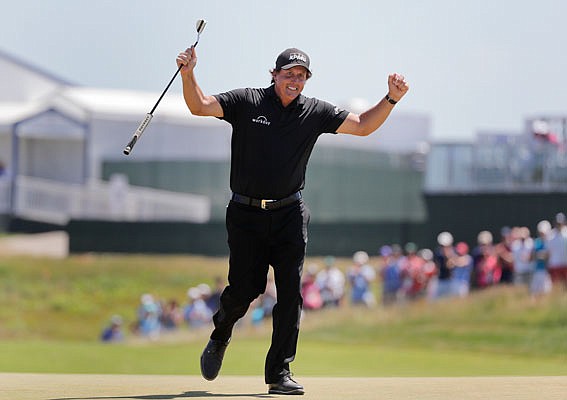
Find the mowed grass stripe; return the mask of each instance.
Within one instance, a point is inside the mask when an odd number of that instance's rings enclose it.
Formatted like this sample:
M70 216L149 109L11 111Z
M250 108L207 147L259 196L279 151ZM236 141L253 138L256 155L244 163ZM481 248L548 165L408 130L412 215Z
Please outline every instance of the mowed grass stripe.
M298 357L292 365L295 374L299 376L375 377L462 376L548 376L567 375L567 363L555 358L531 357L461 351L443 351L435 349L419 349L388 347L366 344L335 344L300 341ZM0 372L66 373L199 375L199 356L205 341L198 340L190 343L118 345L108 345L84 342L22 341L0 342ZM222 370L222 375L262 375L265 355L270 342L267 338L257 339L241 338L230 344Z

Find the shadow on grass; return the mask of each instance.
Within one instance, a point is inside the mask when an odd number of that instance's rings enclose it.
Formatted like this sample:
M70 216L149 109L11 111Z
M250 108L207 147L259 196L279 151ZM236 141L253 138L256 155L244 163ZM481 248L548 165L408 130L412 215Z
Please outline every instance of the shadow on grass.
M241 397L270 398L274 398L274 396L263 393L254 393L242 394L238 393L234 394L225 394L213 393L206 391L189 391L178 394L166 394L144 395L122 396L108 396L86 397L75 397L53 398L48 400L111 400L113 399L118 400L122 399L124 400L128 399L139 400L169 400L187 398L236 398Z

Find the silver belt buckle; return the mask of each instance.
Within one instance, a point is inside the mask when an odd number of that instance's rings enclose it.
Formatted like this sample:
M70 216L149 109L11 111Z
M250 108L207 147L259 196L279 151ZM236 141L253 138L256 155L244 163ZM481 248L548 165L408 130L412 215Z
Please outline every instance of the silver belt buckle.
M270 203L274 202L276 200L262 199L261 202L261 207L263 210L267 210L267 205Z

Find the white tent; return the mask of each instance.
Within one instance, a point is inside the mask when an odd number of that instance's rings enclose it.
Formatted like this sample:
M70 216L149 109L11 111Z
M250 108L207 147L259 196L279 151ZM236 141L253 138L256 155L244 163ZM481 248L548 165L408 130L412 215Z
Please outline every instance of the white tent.
M0 178L0 214L12 214L44 221L64 224L72 217L132 219L169 219L205 222L210 218L210 200L204 196L174 193L129 187L124 197L123 214L110 213L112 201L116 201L113 186L100 181L101 164L104 159L123 157L122 150L151 103L155 98L155 94L91 89L73 85L0 52L0 73L3 89L0 93L0 162L3 166ZM171 148L178 149L190 142L186 136L177 143L165 144L167 140L173 141L175 132L180 133L187 129L187 122L182 123L183 115L188 119L178 98L166 97L160 106L160 117L154 121L136 151L138 157L155 157ZM205 123L214 130L222 125L218 120ZM160 131L166 132L159 138Z

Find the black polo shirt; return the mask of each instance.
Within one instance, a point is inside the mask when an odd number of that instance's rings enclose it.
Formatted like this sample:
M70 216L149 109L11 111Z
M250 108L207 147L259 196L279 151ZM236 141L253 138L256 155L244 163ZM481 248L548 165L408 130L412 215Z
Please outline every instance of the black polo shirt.
M232 124L230 188L233 192L259 199L282 199L304 188L306 167L314 145L319 135L326 132L334 133L346 118L348 112L321 100L300 95L288 107L283 107L273 85L267 88L254 88L238 89L214 96L223 108L223 119Z

